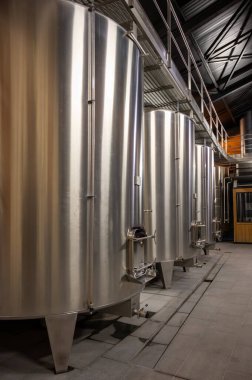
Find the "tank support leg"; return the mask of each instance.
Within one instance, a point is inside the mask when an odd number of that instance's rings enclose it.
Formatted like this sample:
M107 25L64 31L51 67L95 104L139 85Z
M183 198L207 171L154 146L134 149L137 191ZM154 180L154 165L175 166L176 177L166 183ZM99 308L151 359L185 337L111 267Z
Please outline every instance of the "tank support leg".
M65 372L68 370L68 366L69 360L73 339L77 316L77 313L67 313L63 314L46 316L45 318L49 339L54 362L55 370L56 374Z
M172 278L174 263L173 259L169 261L156 262L156 267L159 274L160 278L162 282L163 288L167 289L171 287Z
M203 250L205 255L208 255L209 253L209 249L208 248L204 248Z

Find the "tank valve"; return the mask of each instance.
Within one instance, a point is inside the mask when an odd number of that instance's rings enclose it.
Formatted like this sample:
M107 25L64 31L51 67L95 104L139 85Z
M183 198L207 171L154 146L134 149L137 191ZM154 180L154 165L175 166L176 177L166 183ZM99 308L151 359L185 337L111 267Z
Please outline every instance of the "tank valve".
M147 312L143 306L141 309L134 309L133 311L133 315L137 315L137 318L143 317L141 318L146 318ZM147 304L144 306L146 307L149 305Z
M92 302L88 302L89 314L92 315L93 315L94 311L94 304Z

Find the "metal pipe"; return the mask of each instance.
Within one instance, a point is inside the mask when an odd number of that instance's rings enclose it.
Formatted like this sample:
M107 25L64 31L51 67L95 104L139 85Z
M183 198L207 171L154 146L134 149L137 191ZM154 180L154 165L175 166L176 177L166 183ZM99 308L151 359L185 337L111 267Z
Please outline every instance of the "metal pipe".
M95 199L94 190L94 176L95 168L94 170L95 148L95 16L94 9L90 7L90 11L88 14L88 26L89 30L88 49L88 57L89 63L88 74L89 78L88 89L88 160L88 177L87 200L87 210L89 223L88 224L88 233L89 239L87 239L88 265L89 269L88 274L88 305L92 310L93 302L93 264L94 246L93 248L94 240L94 203Z
M171 56L172 55L171 50L171 1L169 0L167 0L167 23L169 27L168 31L167 32L167 45L168 63L168 68L171 68L172 59Z
M233 181L227 183L227 205L228 205L227 209L228 213L227 211L228 216L227 219L227 223L231 222L230 221L229 205L229 203L230 199L229 194L230 189L229 191L229 185L233 183L231 182Z
M227 183L226 185L227 180L231 181L231 178L229 177L225 177L224 180L224 203L223 207L224 205L223 215L224 223L228 222L227 221L226 216L226 187Z

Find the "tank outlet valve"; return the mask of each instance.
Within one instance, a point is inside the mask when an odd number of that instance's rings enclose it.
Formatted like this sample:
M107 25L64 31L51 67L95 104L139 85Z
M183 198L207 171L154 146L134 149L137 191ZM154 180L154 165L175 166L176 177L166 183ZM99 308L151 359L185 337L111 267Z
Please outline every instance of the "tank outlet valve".
M136 315L137 317L138 318L143 317L141 318L146 318L147 314L147 312L143 306L141 309L134 309L133 311L133 315ZM146 307L149 305L147 304L144 306Z
M191 224L191 242L193 247L198 248L204 248L206 243L205 234L206 225L202 223L197 221Z
M88 302L89 315L90 314L91 316L94 312L94 304L92 302Z
M153 238L155 242L156 232L152 235L148 235L146 231L143 226L135 226L128 230L127 237L127 247L128 245L127 254L127 275L130 280L139 282L145 284L152 279L156 277L156 273L155 262L151 261L145 260L141 257L143 251L148 241L153 240Z
M221 224L221 220L217 218L214 218L213 221L213 238L217 241L222 241L222 235Z

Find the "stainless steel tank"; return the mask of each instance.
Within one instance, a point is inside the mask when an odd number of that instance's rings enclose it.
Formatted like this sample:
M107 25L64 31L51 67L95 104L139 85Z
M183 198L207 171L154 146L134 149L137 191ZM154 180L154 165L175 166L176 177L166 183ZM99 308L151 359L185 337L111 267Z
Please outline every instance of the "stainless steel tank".
M251 157L252 153L252 110L248 110L242 119L240 119L240 125L241 145L241 157Z
M214 218L214 206L215 184L214 161L214 150L210 147L204 146L203 149L204 153L206 170L205 178L206 200L205 204L206 230L206 242L208 246L212 246L215 244L215 240L213 228Z
M2 0L0 4L0 80L1 88L0 123L0 318L25 318L56 315L99 308L126 300L141 290L140 284L125 280L127 255L126 244L127 229L139 222L135 202L138 186L134 185L138 172L142 109L142 69L140 52L121 27L107 18L71 2L59 0ZM52 346L56 338L54 334L49 334Z
M215 208L214 215L218 220L223 221L223 202L222 198L223 198L222 194L223 188L223 184L225 176L225 168L221 166L217 165L215 167L215 199L214 204L215 202Z
M156 239L148 245L149 250L148 255L159 261L175 260L177 255L176 250L176 213L175 164L175 128L171 126L175 124L175 114L167 111L145 112L144 147L144 166L143 170L144 174L144 196L143 200L144 212L144 225L149 234L156 231Z
M148 254L158 261L185 259L193 257L196 251L191 244L191 228L193 209L193 177L194 173L193 169L194 155L194 124L188 117L182 114L164 110L146 112L145 117L144 144L144 225L149 233L156 231L156 238L149 247Z
M143 145L143 152L144 162L143 171L144 185L143 208L144 214L143 219L146 230L149 235L155 234L155 239L149 241L146 245L146 251L147 261L157 261L164 288L169 288L171 284L173 264L177 257L176 234L176 198L175 183L176 173L174 156L175 158L175 128L173 127L175 120L175 114L167 111L157 111L155 112L147 112L145 115L145 123Z
M226 171L225 167L224 167L217 165L215 167L215 184L214 205L214 223L215 221L214 227L215 231L214 232L215 237L218 241L222 239L222 226L224 222L224 215L223 217L224 211L224 185L225 171Z
M202 146L197 144L195 147L195 193L194 197L195 201L194 218L194 222L192 226L192 231L195 231L195 236L194 240L195 244L202 248L204 248L206 244L206 229L205 206L205 166L204 157L203 153Z
M196 220L204 224L205 226L205 243L208 248L215 243L214 235L213 230L214 219L215 197L215 184L214 153L212 148L210 147L200 145L196 145L196 150L195 148L196 156L196 176L195 174L196 182L195 196L196 200L196 211L195 216Z
M176 148L175 163L177 167L177 198L176 202L177 218L177 224L178 230L177 239L178 243L177 258L188 259L194 257L197 251L192 245L191 230L195 205L194 197L195 189L194 173L195 151L195 130L193 121L188 117L182 114L178 113L176 115L176 137L175 144Z
M203 151L203 146L196 143L195 148L195 195L196 193L195 200L195 221L198 222L205 223L205 208L204 204L205 200L205 193L204 195L205 189L204 183L205 179L205 167Z

